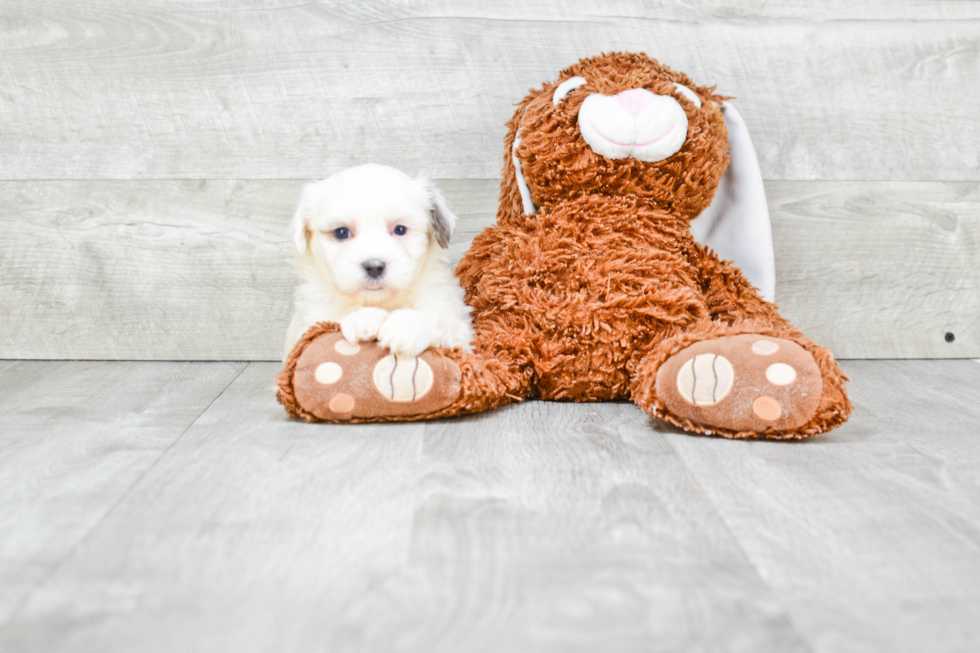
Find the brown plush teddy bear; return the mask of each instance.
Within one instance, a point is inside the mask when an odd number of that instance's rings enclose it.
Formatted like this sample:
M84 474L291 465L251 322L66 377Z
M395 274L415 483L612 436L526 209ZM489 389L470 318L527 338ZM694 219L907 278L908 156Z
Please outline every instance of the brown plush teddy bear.
M351 348L328 322L313 328L297 345L279 376L279 399L290 414L308 420L347 422L426 419L476 412L528 398L574 401L632 400L644 410L687 431L733 437L803 438L843 424L852 409L843 387L845 379L832 356L787 322L742 274L692 237L690 223L709 207L730 160L724 109L726 98L642 54L614 53L580 61L522 100L509 126L497 223L477 236L456 270L473 310L474 355L457 350L432 350L411 361L400 361L368 342Z

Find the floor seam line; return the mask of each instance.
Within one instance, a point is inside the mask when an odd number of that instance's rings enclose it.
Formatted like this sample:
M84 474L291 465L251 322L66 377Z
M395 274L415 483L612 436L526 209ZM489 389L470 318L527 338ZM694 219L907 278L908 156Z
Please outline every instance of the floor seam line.
M33 595L56 574L58 570L64 566L104 522L173 448L241 375L252 363L247 361L242 368L217 394L208 404L181 432L160 454L154 462L130 485L86 533L39 579L24 596L17 608L11 612L10 617L0 627L0 636L18 618L28 604Z
M779 602L793 632L798 638L800 643L806 651L813 653L814 649L811 643L799 629L792 613L788 608L777 590L768 582L764 578L759 567L748 553L742 542L732 529L718 505L707 492L705 487L684 456L669 438L667 438L668 445L683 463L685 468L691 476L707 502L711 506L725 530L729 535L746 562L759 580L772 594ZM684 433L684 437L702 437Z

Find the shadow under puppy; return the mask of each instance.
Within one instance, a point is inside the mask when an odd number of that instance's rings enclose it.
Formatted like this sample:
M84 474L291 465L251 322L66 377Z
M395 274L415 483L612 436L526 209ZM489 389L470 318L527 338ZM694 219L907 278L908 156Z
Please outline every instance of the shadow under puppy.
M438 190L425 177L413 178L394 168L371 163L343 170L326 179L305 185L289 231L298 253L294 263L301 280L295 292L294 313L287 334L283 359L287 358L299 339L318 322L338 322L345 342L352 344L375 340L398 358L414 358L430 347L461 347L469 350L473 335L469 307L463 302L463 292L451 270L446 249L457 219Z

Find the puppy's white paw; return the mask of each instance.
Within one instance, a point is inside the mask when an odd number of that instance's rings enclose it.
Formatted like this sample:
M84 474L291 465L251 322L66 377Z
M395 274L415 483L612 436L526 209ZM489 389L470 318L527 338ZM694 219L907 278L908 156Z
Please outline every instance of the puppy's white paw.
M389 317L389 313L381 308L369 307L360 309L341 319L340 326L344 339L351 343L355 343L363 341L368 341L376 339L382 326Z
M439 334L435 333L436 328L431 319L421 311L410 309L399 309L390 313L378 332L378 340L381 345L390 349L392 353L399 357L410 358L416 357L439 340Z

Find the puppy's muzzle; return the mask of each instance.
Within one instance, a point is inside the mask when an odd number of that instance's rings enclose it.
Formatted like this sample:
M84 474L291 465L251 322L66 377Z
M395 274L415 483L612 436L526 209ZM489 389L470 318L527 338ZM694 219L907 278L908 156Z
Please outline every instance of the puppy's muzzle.
M363 261L362 266L368 276L372 279L378 279L384 275L386 264L382 261L376 260Z

